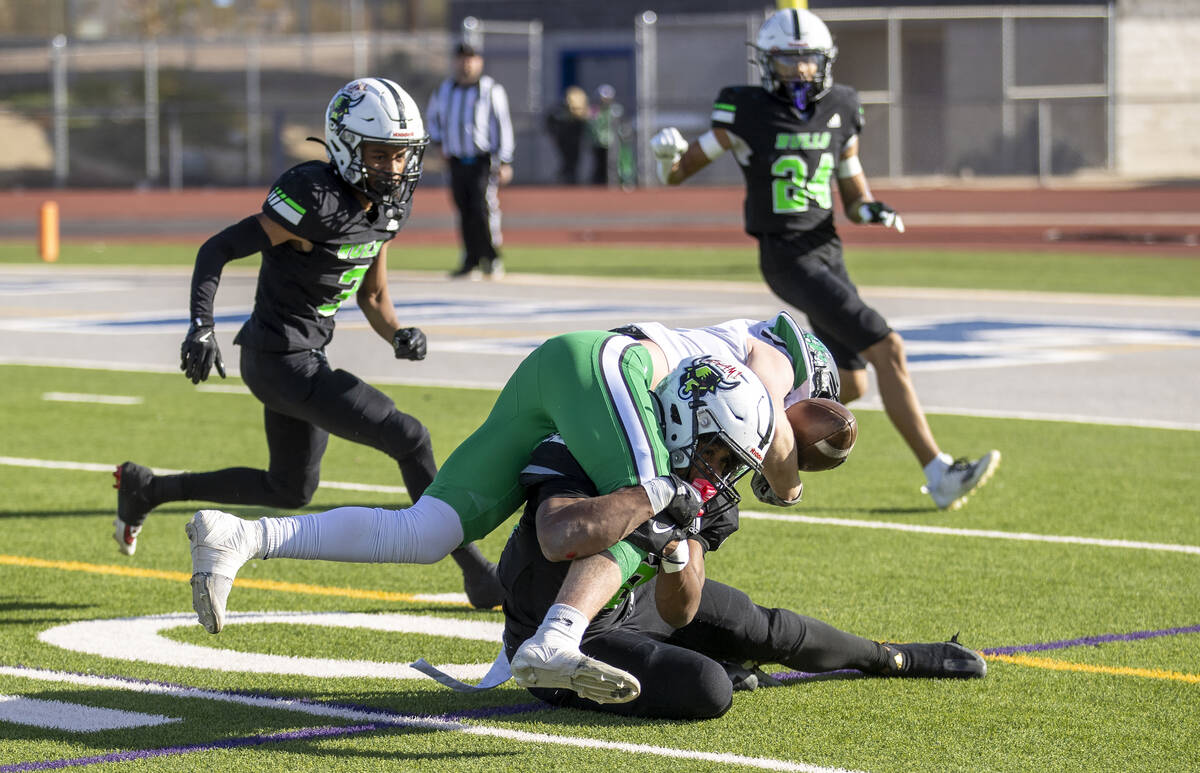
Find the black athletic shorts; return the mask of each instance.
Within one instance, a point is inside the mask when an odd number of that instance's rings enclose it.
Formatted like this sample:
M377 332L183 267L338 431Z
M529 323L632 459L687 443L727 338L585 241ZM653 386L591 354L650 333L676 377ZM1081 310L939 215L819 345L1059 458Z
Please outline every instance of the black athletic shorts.
M768 286L777 296L806 315L813 333L829 348L839 368L851 370L862 370L867 364L858 354L886 337L892 330L882 315L863 301L844 264L840 239L823 234L763 234L759 236L761 270Z

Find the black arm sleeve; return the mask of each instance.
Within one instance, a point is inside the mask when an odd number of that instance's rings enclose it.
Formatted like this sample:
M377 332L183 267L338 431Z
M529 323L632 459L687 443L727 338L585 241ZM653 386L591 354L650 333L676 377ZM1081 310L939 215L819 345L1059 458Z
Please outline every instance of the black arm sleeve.
M194 324L213 325L213 302L223 267L228 262L260 252L271 246L270 240L254 215L250 216L216 234L205 242L198 251L191 283L190 310L190 321Z

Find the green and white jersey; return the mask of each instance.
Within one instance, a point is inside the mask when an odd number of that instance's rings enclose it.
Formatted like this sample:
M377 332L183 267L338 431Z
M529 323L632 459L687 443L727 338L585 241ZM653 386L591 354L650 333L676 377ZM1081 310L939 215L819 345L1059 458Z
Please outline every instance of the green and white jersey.
M669 328L657 322L636 323L630 326L663 349L670 370L686 359L705 354L746 364L749 354L749 339L761 340L776 348L791 361L794 371L792 390L783 398L785 408L800 400L812 397L838 398L837 367L828 349L813 333L800 327L786 311L766 320L736 319L701 328Z
M827 230L834 234L833 211L833 183L837 166L848 142L862 130L863 116L857 93L853 88L838 84L813 106L811 116L805 118L789 103L758 86L733 86L722 89L713 107L711 126L732 133L737 139L733 154L743 172L747 188L744 209L746 230L750 235Z
M254 310L234 341L240 345L265 351L280 352L322 348L333 338L334 315L345 300L352 298L385 243L394 238L406 219L407 212L367 210L329 163L312 161L290 168L273 184L261 211L289 232L313 244L311 251L302 252L295 243L287 242L263 250Z

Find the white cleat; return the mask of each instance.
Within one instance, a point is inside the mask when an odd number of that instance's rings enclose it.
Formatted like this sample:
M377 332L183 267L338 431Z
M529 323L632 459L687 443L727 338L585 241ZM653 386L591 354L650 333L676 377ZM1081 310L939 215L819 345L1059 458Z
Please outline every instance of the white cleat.
M137 538L142 529L142 525L132 526L118 518L113 521L114 531L114 540L117 542L120 552L128 556L132 556L136 552L137 544Z
M1001 461L1001 453L997 450L992 450L973 463L962 457L946 468L936 486L922 486L922 492L930 495L939 509L946 510L957 510L965 503L971 493L984 485L994 473Z
M255 555L254 539L251 531L254 527L242 519L219 510L202 510L197 512L184 527L191 543L193 605L201 625L211 634L217 634L223 629L227 599L237 572L243 564Z
M527 639L517 650L510 664L510 669L518 685L527 688L572 690L584 698L600 703L623 703L636 699L640 693L640 684L634 675L582 654L578 649L569 649Z

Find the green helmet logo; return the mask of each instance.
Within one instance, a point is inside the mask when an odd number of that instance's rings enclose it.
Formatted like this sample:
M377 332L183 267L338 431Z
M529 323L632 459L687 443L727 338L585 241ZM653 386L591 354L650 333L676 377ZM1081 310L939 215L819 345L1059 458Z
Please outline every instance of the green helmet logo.
M736 388L737 382L727 379L726 375L735 375L735 370L717 360L705 357L694 360L691 364L684 367L679 379L678 396L693 404L704 396L714 394L719 390L728 390Z

